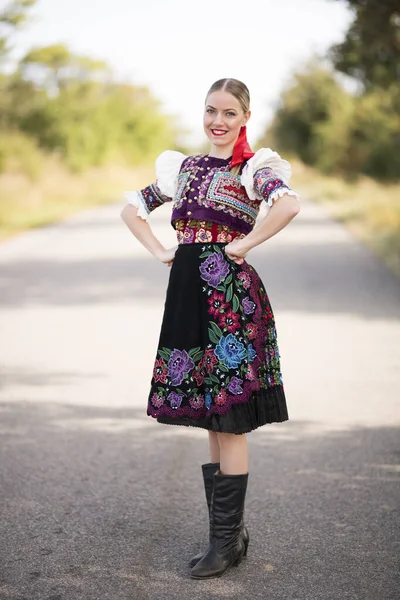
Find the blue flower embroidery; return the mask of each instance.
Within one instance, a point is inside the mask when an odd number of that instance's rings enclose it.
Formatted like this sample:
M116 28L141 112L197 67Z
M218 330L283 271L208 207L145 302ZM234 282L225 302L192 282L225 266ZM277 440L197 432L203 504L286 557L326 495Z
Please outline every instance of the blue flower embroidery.
M211 405L212 401L212 397L210 393L207 393L205 396L205 404L207 409L209 409Z
M219 360L229 368L236 369L242 360L246 358L247 354L245 346L235 338L234 334L230 333L226 336L222 336L214 351Z
M248 347L248 360L251 364L253 362L257 355L257 354L252 344L249 344Z

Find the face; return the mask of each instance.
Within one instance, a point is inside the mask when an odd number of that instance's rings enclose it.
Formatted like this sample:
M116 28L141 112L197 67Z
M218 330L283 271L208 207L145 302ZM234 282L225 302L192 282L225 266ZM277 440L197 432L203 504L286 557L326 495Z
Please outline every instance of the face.
M207 97L203 122L204 131L211 142L214 146L223 147L233 147L239 134L241 126L246 124L250 116L250 110L245 114L238 99L228 92L220 90L212 93Z

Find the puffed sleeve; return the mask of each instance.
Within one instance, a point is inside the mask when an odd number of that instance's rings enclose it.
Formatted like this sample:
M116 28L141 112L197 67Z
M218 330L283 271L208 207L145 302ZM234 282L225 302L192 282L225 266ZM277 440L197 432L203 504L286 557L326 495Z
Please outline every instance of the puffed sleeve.
M138 216L147 221L150 213L156 208L167 202L172 201L175 195L177 184L177 180L181 165L186 156L180 152L172 151L164 151L156 160L155 166L156 170L156 181L143 189L134 191L125 191L123 196L128 203L134 205L138 210Z
M278 153L268 148L263 148L256 152L254 156L248 160L243 170L241 177L241 182L244 186L248 195L252 199L265 200L269 206L272 206L274 200L286 194L299 198L298 194L289 187L288 184L291 174L291 167L288 161L282 159Z

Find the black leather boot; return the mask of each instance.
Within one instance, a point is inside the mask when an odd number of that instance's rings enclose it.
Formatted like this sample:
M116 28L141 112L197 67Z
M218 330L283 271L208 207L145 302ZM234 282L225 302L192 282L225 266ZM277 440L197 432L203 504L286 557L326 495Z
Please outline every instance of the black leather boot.
M233 565L239 565L242 559L247 554L247 545L243 537L243 521L244 505L248 478L248 474L240 475L224 475L219 473L214 475L214 484L210 514L210 544L208 550L202 558L193 568L191 572L191 577L197 579L204 579L221 576Z
M208 463L203 465L202 464L202 469L206 499L208 510L208 514L210 515L211 502L214 482L214 474L219 470L220 464L218 463ZM203 552L194 556L190 561L190 567L195 566L203 556L205 552Z
M203 478L207 505L208 509L208 514L210 515L211 502L214 482L214 474L218 472L220 465L219 463L208 463L203 465L202 466ZM201 559L204 556L205 552L201 552L194 556L190 561L190 567L194 567ZM243 527L241 536L242 535L246 550L247 555L247 549L249 542L249 537L247 529L244 525Z

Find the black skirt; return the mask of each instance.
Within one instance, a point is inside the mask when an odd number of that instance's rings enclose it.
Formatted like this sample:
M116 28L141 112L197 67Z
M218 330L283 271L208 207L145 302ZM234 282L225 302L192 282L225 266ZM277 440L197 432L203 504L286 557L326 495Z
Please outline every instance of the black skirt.
M253 267L246 262L239 266L224 253L225 243L180 244L177 250L171 270L162 325L149 396L147 414L164 423L200 427L211 431L240 434L249 432L267 423L286 421L288 416L282 378L274 317L263 283Z

